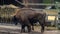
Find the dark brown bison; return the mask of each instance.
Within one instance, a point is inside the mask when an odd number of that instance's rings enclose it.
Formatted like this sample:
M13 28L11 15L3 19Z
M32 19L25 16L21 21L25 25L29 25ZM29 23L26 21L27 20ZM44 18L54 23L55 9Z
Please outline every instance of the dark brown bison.
M33 30L34 29L33 26L33 24L39 22L39 23L41 26L41 32L44 32L45 22L46 13L44 12L42 11L44 10L38 11L30 9L21 9L17 11L16 12L14 16L16 16L14 17L18 19L21 25L21 29L22 33L25 29L24 29L26 25L28 28L28 32L32 31L31 30L31 25Z

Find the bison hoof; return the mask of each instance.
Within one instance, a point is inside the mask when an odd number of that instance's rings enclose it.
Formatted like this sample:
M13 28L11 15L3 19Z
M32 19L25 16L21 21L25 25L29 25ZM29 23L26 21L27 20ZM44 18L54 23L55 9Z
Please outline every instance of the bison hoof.
M26 30L21 30L21 33L24 33L25 31Z
M32 30L34 31L34 27Z
M43 32L45 31L41 31L41 34L45 33Z

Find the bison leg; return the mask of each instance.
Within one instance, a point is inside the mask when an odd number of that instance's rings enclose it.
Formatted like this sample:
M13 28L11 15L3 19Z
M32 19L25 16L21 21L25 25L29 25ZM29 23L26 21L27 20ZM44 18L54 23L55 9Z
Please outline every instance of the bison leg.
M32 22L31 26L32 24L32 30L34 30L34 24Z
M25 25L22 25L21 28L21 32L25 32Z
M44 24L41 24L41 33L45 32L44 31L44 27L45 28Z
M34 26L32 26L32 30L34 30Z
M31 24L28 19L26 20L25 18L26 21L25 22L27 26L28 30L28 32L31 32Z
M43 33L45 28L44 20L39 20L39 24L41 25L41 33Z
M29 32L31 32L31 25L27 25L28 31Z

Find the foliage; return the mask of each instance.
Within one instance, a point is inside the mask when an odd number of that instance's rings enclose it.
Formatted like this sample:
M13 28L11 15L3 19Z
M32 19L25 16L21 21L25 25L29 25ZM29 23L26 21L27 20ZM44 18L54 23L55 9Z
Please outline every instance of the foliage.
M51 3L53 1L51 0L43 0L43 3Z
M54 0L59 2L60 2L60 0Z
M3 23L7 22L8 23L13 22L11 21L12 17L11 15L15 12L15 9L14 8L10 8L6 7L4 8L0 8L0 23L2 23L3 21Z
M0 15L1 17L4 16L6 17L12 15L14 13L15 9L11 8L6 8L8 7L4 8L1 8L0 11Z

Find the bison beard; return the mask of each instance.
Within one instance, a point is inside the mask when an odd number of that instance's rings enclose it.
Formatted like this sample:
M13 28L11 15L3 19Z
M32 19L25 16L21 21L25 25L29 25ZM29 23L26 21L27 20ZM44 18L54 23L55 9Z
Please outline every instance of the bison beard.
M21 32L25 32L25 26L27 26L28 30L29 33L31 30L31 25L33 30L34 30L33 26L35 26L33 24L37 22L39 22L39 23L41 26L41 32L44 32L45 22L46 13L38 11L37 11L30 9L22 9L18 11L17 12L15 16L19 21L21 25Z

